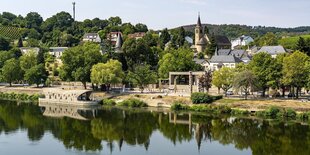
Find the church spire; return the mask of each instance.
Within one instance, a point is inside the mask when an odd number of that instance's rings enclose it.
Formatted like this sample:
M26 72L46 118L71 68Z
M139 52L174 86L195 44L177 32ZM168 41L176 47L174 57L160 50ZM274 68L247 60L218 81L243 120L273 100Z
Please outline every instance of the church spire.
M199 11L198 15L197 28L198 26L201 27L202 26L200 17L200 13Z

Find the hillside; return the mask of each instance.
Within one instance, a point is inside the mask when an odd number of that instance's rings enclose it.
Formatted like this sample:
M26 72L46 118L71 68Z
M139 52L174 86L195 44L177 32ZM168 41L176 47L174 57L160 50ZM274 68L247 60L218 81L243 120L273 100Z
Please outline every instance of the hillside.
M267 33L268 32L272 32L279 36L279 37L284 36L290 36L299 35L310 34L310 26L299 27L293 28L281 28L273 27L257 26L237 25L229 24L231 25L225 25L227 24L221 25L207 24L203 24L203 27L207 26L209 30L210 33L213 33L219 35L224 35L228 37L229 39L233 39L238 37L244 34L249 35L254 38L258 37ZM182 26L185 30L191 33L193 33L196 25L194 24L192 25L188 25Z
M294 49L300 37L304 38L305 39L310 39L310 34L308 35L303 35L290 37L286 37L279 40L278 43L288 49Z

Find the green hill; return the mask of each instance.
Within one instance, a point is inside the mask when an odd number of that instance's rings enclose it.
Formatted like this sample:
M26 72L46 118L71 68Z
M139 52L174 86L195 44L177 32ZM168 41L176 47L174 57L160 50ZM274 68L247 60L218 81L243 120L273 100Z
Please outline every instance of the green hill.
M308 35L304 35L289 37L283 38L278 41L278 43L288 49L294 49L298 41L299 37L303 37L305 39L310 39L310 34Z

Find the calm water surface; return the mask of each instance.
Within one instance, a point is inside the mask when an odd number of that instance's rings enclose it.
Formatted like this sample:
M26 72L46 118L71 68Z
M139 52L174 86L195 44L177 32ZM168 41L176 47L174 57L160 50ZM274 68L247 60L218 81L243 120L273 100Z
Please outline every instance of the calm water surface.
M18 105L13 102L7 102L1 101L0 106L0 155L38 155L42 154L47 155L85 155L101 155L105 154L120 155L225 155L248 155L252 154L257 155L273 154L286 155L310 155L310 130L309 126L296 123L292 123L272 121L267 121L245 118L233 118L222 116L217 116L198 114L181 113L175 114L168 111L156 112L153 110L124 110L108 108L92 109L72 108L56 106L50 107L41 107L23 104ZM65 115L68 117L60 117Z

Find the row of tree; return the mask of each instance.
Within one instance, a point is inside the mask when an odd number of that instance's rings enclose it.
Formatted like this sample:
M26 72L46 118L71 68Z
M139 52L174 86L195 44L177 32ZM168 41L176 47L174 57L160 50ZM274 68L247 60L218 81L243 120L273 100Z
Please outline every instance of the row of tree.
M259 53L255 55L252 60L249 64L240 64L235 68L228 68L224 67L219 70L214 72L213 77L212 83L219 89L223 89L226 95L228 90L232 89L233 87L237 90L242 90L246 96L250 92L257 91L261 91L263 96L265 96L265 92L270 88L274 90L281 90L284 97L286 89L289 89L292 94L295 93L297 98L302 88L310 89L310 57L304 53L299 51L297 51L292 54L282 54L277 56L276 58L272 58L270 54L264 53ZM274 94L269 95L275 95L279 92L275 91Z
M28 83L29 85L36 84L38 87L40 83L45 83L45 82L47 78L47 72L46 70L43 56L41 52L39 53L30 52L26 54L22 55L19 49L12 49L14 50L0 52L0 58L2 63L0 65L1 70L0 79L1 81L8 82L11 86L13 82L22 83Z

